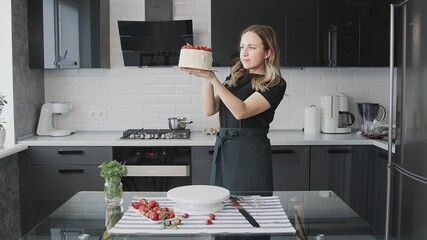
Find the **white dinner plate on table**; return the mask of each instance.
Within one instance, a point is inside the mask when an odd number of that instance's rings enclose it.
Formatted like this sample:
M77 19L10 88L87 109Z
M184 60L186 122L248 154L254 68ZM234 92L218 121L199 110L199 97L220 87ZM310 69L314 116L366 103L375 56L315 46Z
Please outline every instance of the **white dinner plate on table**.
M212 213L217 212L223 209L224 205L223 206L222 201L229 198L230 194L229 190L221 187L208 185L190 185L188 186L184 186L171 189L167 193L167 197L171 200L175 202L174 209L177 212L187 213L191 215L203 215Z

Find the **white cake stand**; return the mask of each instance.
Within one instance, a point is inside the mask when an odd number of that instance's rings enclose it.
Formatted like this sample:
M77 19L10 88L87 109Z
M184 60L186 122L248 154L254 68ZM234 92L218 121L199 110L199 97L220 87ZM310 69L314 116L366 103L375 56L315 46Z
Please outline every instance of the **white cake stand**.
M179 187L172 189L167 192L167 197L171 200L175 202L174 211L178 212L187 213L191 215L204 215L212 213L217 212L223 209L222 201L229 198L230 194L229 190L221 187L216 186L204 185L191 185Z

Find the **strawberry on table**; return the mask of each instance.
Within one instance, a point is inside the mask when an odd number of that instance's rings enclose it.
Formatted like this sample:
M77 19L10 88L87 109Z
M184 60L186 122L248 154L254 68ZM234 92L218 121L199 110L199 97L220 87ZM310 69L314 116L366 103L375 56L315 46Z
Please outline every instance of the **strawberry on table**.
M159 216L158 216L157 212L153 211L151 211L149 217L151 220L155 221L159 220Z
M148 207L153 208L157 206L157 201L153 200L149 200L151 201L148 201Z
M132 207L136 208L134 209L139 209L141 205L141 203L139 202L132 202Z

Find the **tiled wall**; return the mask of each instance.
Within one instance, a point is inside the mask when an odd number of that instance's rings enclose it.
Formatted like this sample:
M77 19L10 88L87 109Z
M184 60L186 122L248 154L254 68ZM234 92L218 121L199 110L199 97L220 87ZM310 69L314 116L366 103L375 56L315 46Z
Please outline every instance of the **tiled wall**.
M120 131L129 128L167 128L167 118L173 116L180 116L187 117L195 122L188 126L194 130L200 130L207 127L215 127L217 123L217 117L207 117L203 116L199 99L202 79L185 74L176 67L158 67L146 68L124 67L120 47L117 25L117 20L144 20L144 0L110 0L111 64L111 69L49 70L45 72L45 87L46 101L68 101L74 104L74 110L67 115L58 117L60 127L73 128L77 130L116 130ZM355 103L360 101L369 102L378 102L388 108L388 68L283 68L281 72L288 84L287 95L277 110L275 119L271 126L272 129L299 129L303 128L304 108L313 104L317 106L320 102L320 95L341 92L346 93L349 97L350 110L357 116ZM194 43L198 45L211 45L210 38L210 0L174 0L173 15L175 20L186 19L192 19L194 30ZM217 68L217 77L222 80L229 74L229 68ZM91 119L90 113L106 113L106 119Z

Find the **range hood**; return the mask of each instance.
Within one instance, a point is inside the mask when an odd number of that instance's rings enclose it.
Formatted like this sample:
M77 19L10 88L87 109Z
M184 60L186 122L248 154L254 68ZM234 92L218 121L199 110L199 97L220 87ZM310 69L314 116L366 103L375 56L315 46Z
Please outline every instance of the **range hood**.
M125 66L136 66L140 67L145 66L176 66L178 63L180 50L185 43L193 44L193 31L192 20L178 20L176 21L118 21L118 25L122 52Z

